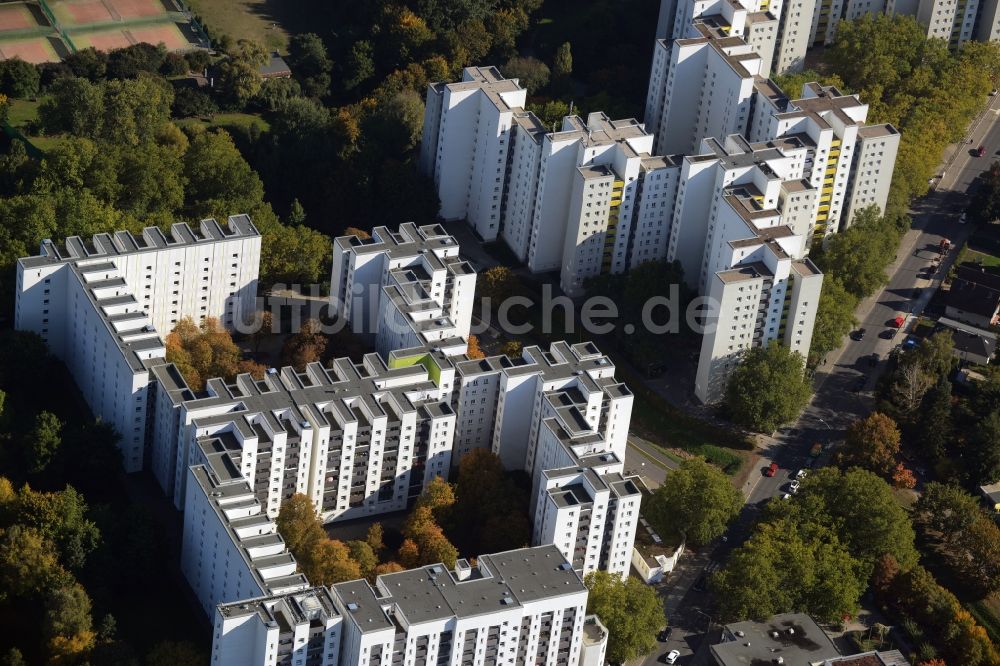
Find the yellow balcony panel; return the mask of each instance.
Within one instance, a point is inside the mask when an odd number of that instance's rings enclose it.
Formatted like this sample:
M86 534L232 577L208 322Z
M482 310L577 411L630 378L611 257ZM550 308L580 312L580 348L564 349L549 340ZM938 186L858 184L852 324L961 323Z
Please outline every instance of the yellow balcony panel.
M824 205L820 205L817 210L821 212L823 211L827 211L828 212L830 208L830 204L826 204Z

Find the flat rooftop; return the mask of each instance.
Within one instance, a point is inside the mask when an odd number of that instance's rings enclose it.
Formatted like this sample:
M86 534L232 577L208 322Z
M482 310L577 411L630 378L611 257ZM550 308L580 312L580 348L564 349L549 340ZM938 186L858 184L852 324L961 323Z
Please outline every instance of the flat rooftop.
M808 615L800 613L779 614L764 622L748 621L725 625L723 632L723 642L711 646L711 651L719 666L756 666L776 663L776 659L781 658L784 666L807 666L840 656L832 641Z

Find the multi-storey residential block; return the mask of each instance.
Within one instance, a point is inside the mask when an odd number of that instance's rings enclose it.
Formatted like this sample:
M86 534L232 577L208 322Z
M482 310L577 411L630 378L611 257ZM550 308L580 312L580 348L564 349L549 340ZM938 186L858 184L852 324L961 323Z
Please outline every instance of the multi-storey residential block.
M458 414L455 453L457 457L477 448L492 448L507 469L524 469L532 478L531 508L534 526L533 544L554 543L582 574L599 569L627 576L638 516L639 492L633 479L622 477L625 447L633 397L628 388L614 379L614 364L592 344L554 343L546 353L537 347L524 348L520 360L501 356L455 363L454 409ZM569 497L586 498L587 506L571 506ZM558 489L571 485L579 492L567 496ZM575 526L570 537L565 536L569 525Z
M205 464L189 467L181 558L181 568L207 617L213 617L217 605L254 597L299 591L309 587L305 577L297 572L295 559L286 549L273 521L262 511L262 507L249 485L227 454L224 442L217 440L214 446L206 451Z
M158 478L179 509L185 509L189 466L203 463L208 453L220 447L249 483L265 514L275 518L282 502L296 492L308 495L326 522L405 509L435 476L447 476L450 466L455 415L447 401L451 388L431 381L428 369L421 365L389 367L376 355L368 354L359 365L347 359L336 359L328 368L314 362L299 373L292 368L272 369L262 381L240 374L231 385L220 379L209 380L204 394L176 405L176 428L163 427L168 436L154 442L154 459L166 461L173 458L175 464L156 469Z
M373 585L363 580L250 599L217 607L212 657L212 666L265 666L276 663L300 663L318 666L374 666L378 664L462 666L513 666L524 663L552 666L602 665L609 633L597 617L584 615L588 592L580 577L553 546L544 546L481 556L474 565L459 559L453 571L439 564L378 576Z
M378 577L374 587L362 580L332 586L334 598L343 617L341 663L365 666L390 663L411 666L430 662L447 666L486 666L531 663L549 666L578 665L583 646L587 590L581 578L553 545L481 556L474 566L460 559L453 572L438 564Z
M980 0L978 14L975 25L975 39L983 42L1000 40L1000 1L996 0Z
M217 317L224 325L232 325L242 313L254 312L261 237L247 216L234 216L225 228L213 220L202 221L197 232L185 224L173 224L169 237L156 228L147 228L139 239L128 232L97 235L89 242L77 237L68 238L63 248L49 241L42 242L40 256L18 259L15 328L39 333L54 354L64 360L93 412L118 430L126 471L137 471L143 468L150 368L163 362L165 351L162 339L182 317Z
M699 21L719 25L729 36L742 37L762 59L761 74L765 75L771 71L772 58L776 51L779 24L785 4L784 0L740 0L736 2L726 2L718 0L661 0L656 39L673 40L692 36L689 32L691 25Z
M340 317L350 323L353 331L375 341L377 350L386 359L390 350L441 343L456 338L467 338L470 333L476 275L469 263L459 258L459 244L439 225L418 226L404 222L395 233L384 227L375 227L370 240L363 240L354 235L335 239L330 284L331 309ZM464 353L464 346L448 343L448 347Z
M772 61L772 71L776 74L782 74L791 71L803 70L806 51L811 44L810 39L812 22L816 9L816 0L787 0L780 15L777 39Z
M954 48L975 37L975 26L980 4L979 0L886 0L886 13L890 15L901 14L915 16L918 22L925 27L928 38L940 38L948 41L950 46Z
M343 619L328 588L316 587L283 594L244 599L228 604L220 604L215 610L211 665L216 666L268 666L272 664L307 664L311 666L337 666L342 663L340 657L341 632Z
M762 69L762 59L742 37L730 35L731 26L720 22L714 17L705 17L691 23L684 37L671 40L658 40L655 46L645 111L646 128L656 136L655 149L656 154L692 153L705 138L745 133L749 121L755 77L765 73Z
M861 102L856 95L845 95L832 86L825 87L815 83L806 84L799 99L789 100L774 85L758 83L759 94L755 97L754 119L748 132L751 141L786 138L799 140L807 148L807 167L804 176L820 193L815 219L816 223L815 233L826 236L850 225L857 210L872 205L884 211L892 178L900 137L899 131L889 124L866 125L868 105Z
M431 83L428 88L421 148L420 164L425 173L432 176L441 202L440 215L446 220L465 219L481 239L488 241L495 240L500 232L505 174L512 130L524 113L527 92L514 80L505 79L495 67L472 67L464 69L462 83Z

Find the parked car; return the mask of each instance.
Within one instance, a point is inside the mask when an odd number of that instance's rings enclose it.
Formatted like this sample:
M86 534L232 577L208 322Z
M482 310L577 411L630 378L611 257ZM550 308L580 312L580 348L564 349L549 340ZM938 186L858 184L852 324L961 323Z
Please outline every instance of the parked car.
M796 479L791 482L789 486L791 493L797 493L800 487L800 481Z
M977 150L977 156L982 158L985 154L986 150L984 145L980 145L978 149Z
M665 655L664 655L662 659L663 663L668 664L676 664L677 660L681 654L676 650L672 650Z
M781 495L781 499L783 500L787 500L791 498L791 494L786 492Z
M776 462L772 462L764 471L764 475L770 477L774 477L776 474L779 468L778 464Z
M860 341L864 339L866 332L866 328L861 328L851 333L851 338L856 341Z
M672 627L668 627L661 630L658 635L658 641L662 642L666 642L669 640L672 633Z
M808 469L804 468L802 468L796 473L795 478L800 480L804 478L808 475Z

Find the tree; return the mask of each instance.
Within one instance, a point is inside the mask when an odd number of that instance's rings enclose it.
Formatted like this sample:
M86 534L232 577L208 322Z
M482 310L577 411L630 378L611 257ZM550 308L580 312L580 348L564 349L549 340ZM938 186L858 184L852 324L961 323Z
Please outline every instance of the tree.
M295 34L289 42L289 64L296 80L300 83L305 94L312 97L322 97L328 93L330 85L330 73L333 67L333 63L328 56L326 48L319 36L313 33Z
M34 427L28 437L26 454L28 458L28 471L33 474L42 473L58 452L62 442L61 435L63 424L57 416L47 411L42 411L36 417Z
M135 146L153 139L163 124L169 121L170 112L173 101L173 89L163 78L144 74L133 80L112 80L101 84L103 107L103 120L98 137L110 143L120 146Z
M454 489L456 501L451 513L452 533L462 546L462 551L483 553L504 551L525 546L530 539L530 525L528 521L528 490L514 478L506 475L499 457L490 450L478 448L463 454L460 460L457 481Z
M384 531L381 523L376 522L369 527L366 536L366 541L375 553L378 553L385 548L384 540Z
M19 599L30 599L73 583L72 577L59 563L54 544L43 536L39 530L19 525L14 525L6 529L0 529L0 600Z
M559 129L563 118L569 114L569 104L560 100L549 100L542 103L528 103L528 110L532 111L542 122L545 127L554 131Z
M500 349L500 353L513 359L522 357L523 344L517 340L512 340L505 343Z
M299 332L287 338L282 350L282 358L284 363L294 366L298 371L302 372L307 364L319 361L325 351L327 343L327 338L321 331L321 324L317 320L311 319L303 323Z
M33 98L39 93L40 74L36 65L26 62L16 56L5 60L0 60L0 92L12 98Z
M778 427L796 418L808 402L811 394L811 385L804 376L802 356L777 342L763 347L751 348L745 352L739 365L730 377L726 390L726 405L734 422L761 432L772 432Z
M415 508L426 507L432 512L436 521L440 523L446 518L448 512L456 502L453 486L441 477L434 477L417 500Z
M99 545L101 536L94 522L87 517L88 506L83 496L71 486L67 486L63 491L46 493L33 491L26 483L18 492L16 504L12 514L19 525L39 530L41 536L55 544L62 565L75 571L82 569L88 557Z
M350 557L358 564L361 575L371 581L373 578L375 570L379 563L376 553L366 541L353 540L347 542Z
M348 227L343 231L343 235L348 236L352 235L357 237L362 240L367 240L371 239L371 234L364 230L354 227Z
M396 573L407 570L397 562L391 561L386 563L380 564L375 568L374 575L379 576L387 574Z
M1000 529L995 522L981 512L976 520L958 536L960 570L966 580L972 583L983 597L989 596L1000 590Z
M622 663L646 654L652 650L656 643L656 633L663 625L665 621L662 603L653 589L644 585L636 578L628 577L623 581L621 577L602 571L594 571L585 576L585 583L588 589L587 613L597 615L608 630L608 644L606 656L611 663Z
M900 236L899 231L887 217L881 216L878 207L873 206L857 211L850 227L845 230L828 238L814 260L824 273L831 273L839 279L847 292L858 298L862 298L872 293L886 281L885 270L896 252Z
M972 199L967 211L972 220L982 223L988 223L1000 217L1000 162L994 161L990 166L978 179L980 181L974 191Z
M571 50L571 44L565 41L557 50L554 57L552 71L553 78L557 80L568 78L571 74L573 69L573 60Z
M729 621L739 618L764 619L778 613L795 611L808 613L823 621L831 622L856 612L858 601L866 586L864 566L851 555L832 529L798 524L787 519L762 524L747 542L732 553L725 567L713 577L712 584L720 601L722 617Z
M537 94L548 85L551 73L549 67L543 62L533 57L512 57L502 68L503 73L506 78L517 79L521 85L533 94Z
M505 266L494 266L481 273L477 282L480 287L482 296L490 299L494 308L499 307L503 302L520 292L519 282L511 269Z
M818 360L828 352L838 348L847 334L856 324L854 313L858 299L847 291L836 275L827 274L824 279L821 294L819 299L810 349L810 356Z
M891 554L903 569L913 566L917 560L913 528L908 516L896 500L888 483L867 470L853 468L843 472L832 466L812 472L802 484L796 502L771 503L767 508L782 517L791 517L801 524L813 523L831 528L850 553L866 567L863 578L867 579L877 560L886 553Z
M924 455L933 461L941 460L953 438L952 401L951 383L946 376L940 376L936 384L925 395L921 404L919 420L919 428L916 434L916 438Z
M197 666L207 662L208 658L196 645L185 641L164 641L155 645L147 655L144 661L144 666Z
M135 79L145 74L153 74L159 72L168 54L163 45L155 46L151 44L141 42L130 46L112 50L107 57L107 78L112 79Z
M696 545L706 544L723 534L729 523L739 512L743 504L743 497L721 470L699 458L687 459L669 475L669 479L653 493L646 506L645 516L659 533L667 537L680 533L685 534L689 543Z
M893 486L898 489L913 489L916 485L917 481L915 476L911 470L901 463L898 463L895 468L892 475Z
M397 552L397 558L402 565L404 569L414 568L420 565L420 555L419 548L415 541L407 537L400 546Z
M239 212L250 212L258 209L263 200L263 185L259 177L242 156L228 133L224 131L204 131L193 137L183 160L183 174L187 180L185 191L185 209L195 218L213 217L225 220L229 215Z
M358 563L351 558L349 549L343 542L325 538L316 542L309 550L304 560L300 563L304 573L311 584L325 586L361 578L363 574Z
M96 636L92 628L91 601L83 587L78 584L69 586L50 591L45 601L46 612L43 630L49 641L50 650L55 657L65 658L78 655L93 648Z
M485 353L481 350L478 337L474 335L470 335L468 339L468 345L466 355L471 359L478 359L485 358Z
M371 78L375 71L373 56L373 47L371 41L361 40L354 43L350 51L345 65L343 69L344 75L342 83L345 90L351 90Z
M260 92L263 80L259 70L259 66L245 59L229 57L218 66L218 73L215 85L221 98L228 107L234 109L244 109L248 102Z
M69 54L63 58L63 63L69 67L75 77L83 78L95 83L104 79L106 73L108 58L107 52L99 51L92 47L88 47Z
M979 422L978 426L971 434L968 441L969 472L972 482L976 485L984 485L1000 479L1000 411L994 411Z
M218 112L218 107L214 100L207 94L194 88L186 87L180 87L175 94L172 109L173 116L179 118L199 116L210 116Z
M933 481L927 483L919 499L914 507L914 523L924 530L938 534L942 540L950 542L967 529L980 517L981 512L977 500L957 486Z
M190 317L185 317L178 322L166 340L166 358L168 362L174 363L184 377L190 388L197 391L203 389L208 379L219 377L231 380L235 377L242 354L233 341L228 331L214 318L206 318L199 327Z
M75 136L95 137L100 134L103 124L103 89L101 85L93 84L84 79L67 77L58 79L49 88L50 96L41 102L38 109L40 123L48 135L67 132Z
M411 90L403 90L393 95L380 104L376 112L370 115L364 123L365 133L373 147L377 146L381 153L389 155L404 153L413 149L419 142L423 127L424 103L420 95Z
M305 553L310 552L315 543L325 538L325 534L310 497L303 494L295 493L281 504L276 522L277 529L289 550L297 558L303 557Z
M866 418L854 422L848 429L846 439L839 453L840 463L845 466L858 466L873 471L886 479L890 476L895 467L900 448L900 432L895 422L888 416L879 412L874 412Z

